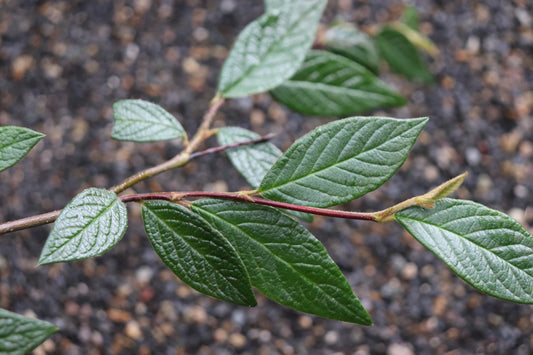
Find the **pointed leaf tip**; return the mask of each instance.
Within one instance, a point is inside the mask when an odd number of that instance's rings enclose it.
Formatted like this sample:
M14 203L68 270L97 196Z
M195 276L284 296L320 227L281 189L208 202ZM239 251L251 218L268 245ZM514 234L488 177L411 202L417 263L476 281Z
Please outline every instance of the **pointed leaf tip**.
M395 218L409 233L428 249L434 253L460 277L477 289L492 296L513 302L533 304L533 236L515 220L500 212L474 202L445 198L436 201L435 208L431 210L418 207L411 207L395 214Z
M227 237L242 258L250 276L252 284L264 294L273 300L296 310L317 315L323 317L366 325L372 324L370 317L351 288L348 282L320 242L306 229L297 222L275 208L242 202L210 199L203 199L193 203L192 209L201 215L215 228L222 232Z
M429 118L397 119L382 117L352 117L329 123L318 128L296 141L273 166L266 175L259 188L260 193L269 199L314 207L328 207L353 200L377 188L387 181L403 163L421 131Z
M40 133L23 127L9 126L0 127L0 172L7 169L15 164L28 154L31 149L45 136Z
M123 236L127 227L127 212L125 204L114 193L104 189L90 188L77 195L63 210L57 219L41 253L38 265L53 263L79 260L100 255L112 248Z

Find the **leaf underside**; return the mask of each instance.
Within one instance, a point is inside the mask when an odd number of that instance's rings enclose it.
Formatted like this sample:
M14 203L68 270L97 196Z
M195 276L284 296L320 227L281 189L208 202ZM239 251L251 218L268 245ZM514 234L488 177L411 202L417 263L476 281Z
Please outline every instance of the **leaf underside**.
M451 199L441 199L436 202L434 209L426 209L419 207L413 207L400 212L395 215L396 220L414 236L418 241L435 254L459 276L478 290L501 299L522 303L533 303L533 236L524 229L517 221L502 213L474 202Z
M273 88L292 76L302 62L313 41L319 20L327 1L323 0L297 0L285 2L282 6L276 5L269 7L269 11L251 23L240 33L221 70L218 87L218 92L224 97L241 97L267 91Z
M34 349L53 333L57 331L58 328L52 324L41 320L25 317L0 308L0 354L9 355L23 355Z
M324 51L311 51L306 58L302 66L292 78L271 91L275 99L283 103L292 110L309 115L322 116L344 116L364 112L378 108L389 106L397 106L405 104L404 98L390 89L371 72L362 66L342 56Z
M13 126L0 127L0 172L14 165L24 157L45 135L26 128Z
M122 201L118 199L115 193L100 188L90 188L77 195L63 210L57 219L41 253L38 264L40 265L58 262L74 261L100 255L112 248L123 236L127 227L127 212L126 207Z
M148 201L143 204L142 212L145 229L148 237L156 252L167 266L184 282L201 293L226 301L247 306L256 306L256 301L250 283L249 277L242 261L233 247L222 235L196 214L183 207L167 201Z
M181 138L185 136L185 131L177 119L160 106L150 102L136 99L138 100L122 100L118 101L113 104L114 124L111 137L117 140L139 142L148 142L161 141Z
M268 142L242 146L226 150L227 155L235 168L242 174L253 189L257 189L265 175L282 153L276 146ZM217 138L220 145L226 145L258 138L261 137L254 132L238 127L223 127L218 130L217 134ZM313 222L313 215L296 211L284 210L284 212L308 222Z
M268 297L275 301L300 311L317 315L327 318L367 325L371 324L370 318L353 292L349 284L320 242L306 229L297 222L274 208L244 202L204 199L194 202L191 208L201 215L214 227L227 237L236 249L246 265L252 284Z
M353 117L323 125L296 141L273 166L266 175L259 188L260 193L268 199L315 207L328 207L353 200L375 189L388 180L403 163L421 131L427 122L428 118L406 119L396 119L380 117Z

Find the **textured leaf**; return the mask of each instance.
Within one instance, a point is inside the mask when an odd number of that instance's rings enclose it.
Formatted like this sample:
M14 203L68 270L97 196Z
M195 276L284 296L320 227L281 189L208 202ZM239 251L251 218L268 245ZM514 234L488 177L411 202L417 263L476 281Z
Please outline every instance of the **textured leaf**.
M200 292L222 300L248 306L255 306L256 302L244 264L233 247L220 233L215 230L204 220L194 213L183 207L166 201L150 201L144 203L142 210L145 229L149 239L155 250L162 260L181 280Z
M378 49L381 55L387 62L392 69L398 73L403 75L410 79L415 79L427 83L433 82L433 78L425 62L414 45L400 32L390 27L384 27L375 37Z
M45 135L42 134L23 127L5 126L0 128L0 172L14 165L24 157Z
M177 119L160 106L150 102L142 100L121 100L113 103L114 119L114 125L111 137L117 140L139 142L147 142L160 141L181 138L185 136L185 131Z
M340 22L328 29L325 35L325 46L328 50L352 60L365 67L374 73L378 74L379 58L377 50L371 38L365 33L360 31L354 26L348 23Z
M275 301L300 311L318 315L323 317L367 325L371 324L370 318L353 292L349 284L320 242L302 226L276 209L270 207L241 202L205 199L193 203L192 208L226 236L234 246L245 263L253 285L268 297Z
M266 173L274 163L283 153L274 145L268 142L242 146L226 150L228 156L234 166L245 178L252 188L257 188ZM238 127L223 127L218 130L217 137L219 145L225 145L260 138L260 136L254 132Z
M387 181L404 162L417 137L427 122L428 118L406 119L396 119L381 117L353 117L323 125L296 141L273 166L260 185L259 190L265 197L274 200L315 207L327 207L353 200L377 188Z
M434 253L460 277L477 289L495 297L515 302L526 303L533 303L533 237L517 221L502 213L473 202L450 199L443 199L436 202L434 209L424 209L420 207L412 207L396 214L395 217L417 240Z
M270 143L267 142L258 144L242 146L226 150L226 152L233 165L245 178L253 189L257 189L265 175L282 153L277 147ZM225 145L249 140L261 137L254 132L238 127L223 127L218 130L217 135L218 141L220 145ZM284 210L284 212L308 222L313 222L313 215L306 213L296 211Z
M35 348L59 328L51 324L41 320L25 317L0 308L0 354L7 355L23 355L29 352Z
M241 97L266 91L280 84L292 76L301 64L313 41L320 17L326 4L327 0L296 0L286 2L281 6L275 6L269 11L248 25L239 35L222 69L219 80L218 91L223 97Z
M77 195L63 210L57 219L41 253L38 265L78 260L101 255L117 244L125 233L127 226L127 211L123 202L113 192L97 188L90 188Z
M345 116L387 106L396 106L405 104L405 99L390 89L369 71L362 66L344 57L323 51L311 51L306 58L302 66L292 78L271 91L276 100L281 102L291 109L305 114L319 116Z

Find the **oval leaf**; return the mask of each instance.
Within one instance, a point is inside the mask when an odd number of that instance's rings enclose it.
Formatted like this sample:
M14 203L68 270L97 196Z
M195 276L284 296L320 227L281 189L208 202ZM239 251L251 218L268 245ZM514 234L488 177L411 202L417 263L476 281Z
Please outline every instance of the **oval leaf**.
M242 97L266 91L277 86L292 76L301 64L313 41L320 17L327 2L326 0L298 0L285 2L282 6L273 6L270 11L266 13L248 25L239 35L223 66L219 79L218 90L222 97Z
M302 66L292 78L271 91L275 99L283 103L292 110L309 115L322 116L345 116L387 106L397 106L405 104L404 98L390 89L369 71L362 66L344 57L323 51L311 51L306 58Z
M113 192L97 188L90 188L77 195L63 210L57 219L41 253L38 265L78 260L100 255L107 251L117 244L125 233L127 226L127 211L123 202Z
M443 199L436 202L434 209L426 209L419 207L412 207L400 212L395 215L396 220L427 248L434 253L458 275L475 288L492 296L515 302L533 304L533 236L524 229L517 221L502 213L473 202L450 199Z
M384 27L376 36L376 43L380 54L387 62L392 70L405 76L410 79L418 80L425 83L429 83L433 82L433 78L426 64L416 48L403 34L396 30L389 27Z
M253 189L257 189L265 175L282 153L277 147L270 143L264 141L264 143L242 146L226 150L227 155L235 168L242 174ZM222 127L217 132L217 137L220 145L226 145L249 140L261 137L254 132L238 127ZM308 222L313 222L313 215L301 212L288 210L283 210L284 212Z
M370 37L365 33L360 31L354 26L348 23L339 22L326 31L325 38L325 46L328 50L345 57L365 67L374 73L378 73L379 56L376 48Z
M388 180L403 163L421 131L427 122L428 118L406 119L396 119L381 117L353 117L323 125L296 141L273 166L260 185L259 190L263 196L273 200L315 207L328 207L353 200L375 189Z
M57 331L58 328L52 324L44 321L32 318L28 318L8 311L0 308L0 354L9 355L23 355L28 353L39 345L53 333Z
M237 250L246 265L253 285L269 298L293 309L327 318L367 325L371 324L371 319L352 290L349 284L320 242L308 231L294 220L283 214L275 208L242 202L205 199L193 203L192 208L226 236Z
M160 106L150 102L142 100L121 100L113 103L114 125L111 137L117 140L139 142L150 142L168 140L185 137L185 132L182 126L177 119Z
M14 165L24 157L45 135L23 127L5 126L0 128L0 172Z
M256 306L256 301L250 283L249 277L241 259L230 243L204 220L194 213L183 207L167 201L150 201L143 204L142 212L145 229L149 239L155 250L162 260L180 279L193 288L204 294L226 301L247 306Z

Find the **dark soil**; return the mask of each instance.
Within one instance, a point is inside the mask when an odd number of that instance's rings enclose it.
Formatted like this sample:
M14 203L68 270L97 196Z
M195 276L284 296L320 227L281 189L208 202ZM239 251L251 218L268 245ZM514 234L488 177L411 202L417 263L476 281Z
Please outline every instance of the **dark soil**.
M309 228L325 245L374 319L375 326L364 327L298 313L258 296L259 306L249 309L220 302L191 290L166 269L144 237L138 206L129 206L131 224L124 239L104 256L76 263L34 267L51 226L45 226L0 237L0 307L27 315L33 315L56 324L61 328L34 353L39 354L364 354L528 354L533 352L533 313L530 305L514 304L482 295L453 274L443 263L397 226L318 218ZM0 222L62 208L76 193L89 186L108 187L142 169L172 157L181 148L179 143L136 144L111 141L112 102L125 98L141 98L154 101L178 116L188 132L193 132L215 91L218 72L237 33L262 12L262 2L229 0L43 1L0 0L0 124L26 126L47 135L20 164L0 174ZM431 116L430 122L403 168L392 180L377 191L344 207L355 210L377 210L422 192L466 170L471 174L457 194L511 214L530 230L533 225L533 4L529 1L414 1L421 15L422 29L441 49L441 57L430 61L438 83L428 86L412 83L391 74L381 75L385 81L399 88L409 101L408 106L371 113L397 117ZM262 133L281 132L273 142L283 148L324 120L299 116L272 102L268 95L227 102L217 119L216 125L239 125ZM185 168L164 174L134 187L137 192L210 189L235 190L245 186L245 181L231 168L223 153L203 157ZM323 24L338 16L363 28L400 16L401 1L338 1L330 1Z

